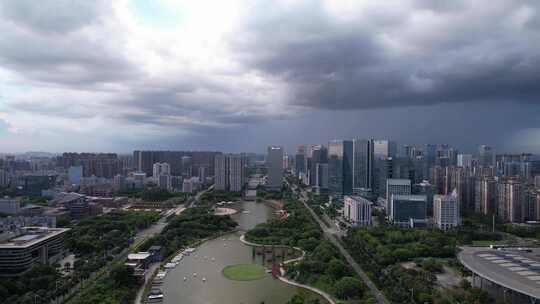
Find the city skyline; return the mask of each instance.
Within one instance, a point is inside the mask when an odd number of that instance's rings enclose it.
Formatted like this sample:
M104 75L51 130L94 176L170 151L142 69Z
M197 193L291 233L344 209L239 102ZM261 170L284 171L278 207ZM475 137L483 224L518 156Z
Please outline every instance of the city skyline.
M401 143L447 143L471 152L481 143L489 144L498 152L540 152L538 65L539 6L533 1L490 1L489 5L479 5L473 1L460 1L442 4L428 1L405 1L390 4L365 1L228 1L222 4L211 1L125 1L56 1L47 6L35 6L33 1L8 1L0 3L0 29L6 35L0 43L0 142L5 152L44 151L100 151L127 152L138 149L167 150L210 150L263 152L269 143L290 147L303 143L326 143L331 139L388 138Z

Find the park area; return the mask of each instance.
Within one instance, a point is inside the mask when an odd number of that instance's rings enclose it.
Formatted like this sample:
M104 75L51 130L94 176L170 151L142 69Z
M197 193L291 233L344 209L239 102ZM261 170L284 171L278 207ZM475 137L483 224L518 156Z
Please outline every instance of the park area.
M227 278L231 280L244 281L248 281L261 279L265 277L266 273L265 269L261 266L256 264L239 264L237 265L232 265L228 266L223 269L223 275Z

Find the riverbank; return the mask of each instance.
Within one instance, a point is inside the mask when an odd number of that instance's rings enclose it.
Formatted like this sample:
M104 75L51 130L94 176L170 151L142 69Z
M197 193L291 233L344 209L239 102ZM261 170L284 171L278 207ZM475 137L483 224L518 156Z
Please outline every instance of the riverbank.
M289 279L285 277L285 271L284 267L280 267L280 274L277 278L281 281L290 285L308 290L317 294L322 297L330 304L336 304L332 297L327 293L317 288L299 283L293 280ZM285 248L291 248L298 251L302 253L300 257L287 260L283 262L283 266L284 265L301 261L304 259L306 254L305 251L298 247L293 247L282 245L267 245L254 243L249 241L245 240L245 234L240 236L240 241L244 244L249 246L258 247L266 247L271 246Z

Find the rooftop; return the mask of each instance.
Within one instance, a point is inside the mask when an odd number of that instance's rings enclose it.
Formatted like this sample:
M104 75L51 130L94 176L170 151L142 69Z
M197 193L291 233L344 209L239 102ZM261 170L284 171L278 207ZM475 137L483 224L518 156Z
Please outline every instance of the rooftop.
M136 253L128 254L128 260L144 260L150 257L152 255L148 252L138 252L140 253Z
M66 228L55 228L33 227L23 227L23 234L14 235L14 237L4 241L0 242L0 249L26 248L49 239L53 237L64 233L70 229Z
M425 201L427 200L427 196L425 195L399 195L393 194L392 197L393 200L398 200L417 201Z
M478 275L497 284L535 298L540 299L540 248L529 248L531 252L524 251L517 248L493 249L486 247L463 247L458 257L462 264Z
M387 179L388 186L389 185L403 185L410 186L411 184L411 180L409 179Z

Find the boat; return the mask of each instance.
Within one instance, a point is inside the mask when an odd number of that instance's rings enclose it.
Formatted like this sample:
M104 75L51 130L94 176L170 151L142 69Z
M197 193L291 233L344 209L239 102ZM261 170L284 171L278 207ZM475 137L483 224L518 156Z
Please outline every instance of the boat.
M186 281L187 281L187 277L183 277L183 280Z
M195 273L194 271L193 276L196 277L197 275L196 271Z
M162 292L161 289L157 288L152 288L149 293L147 298L149 302L162 302L164 297Z
M204 276L202 279L203 282L206 282L206 278Z

